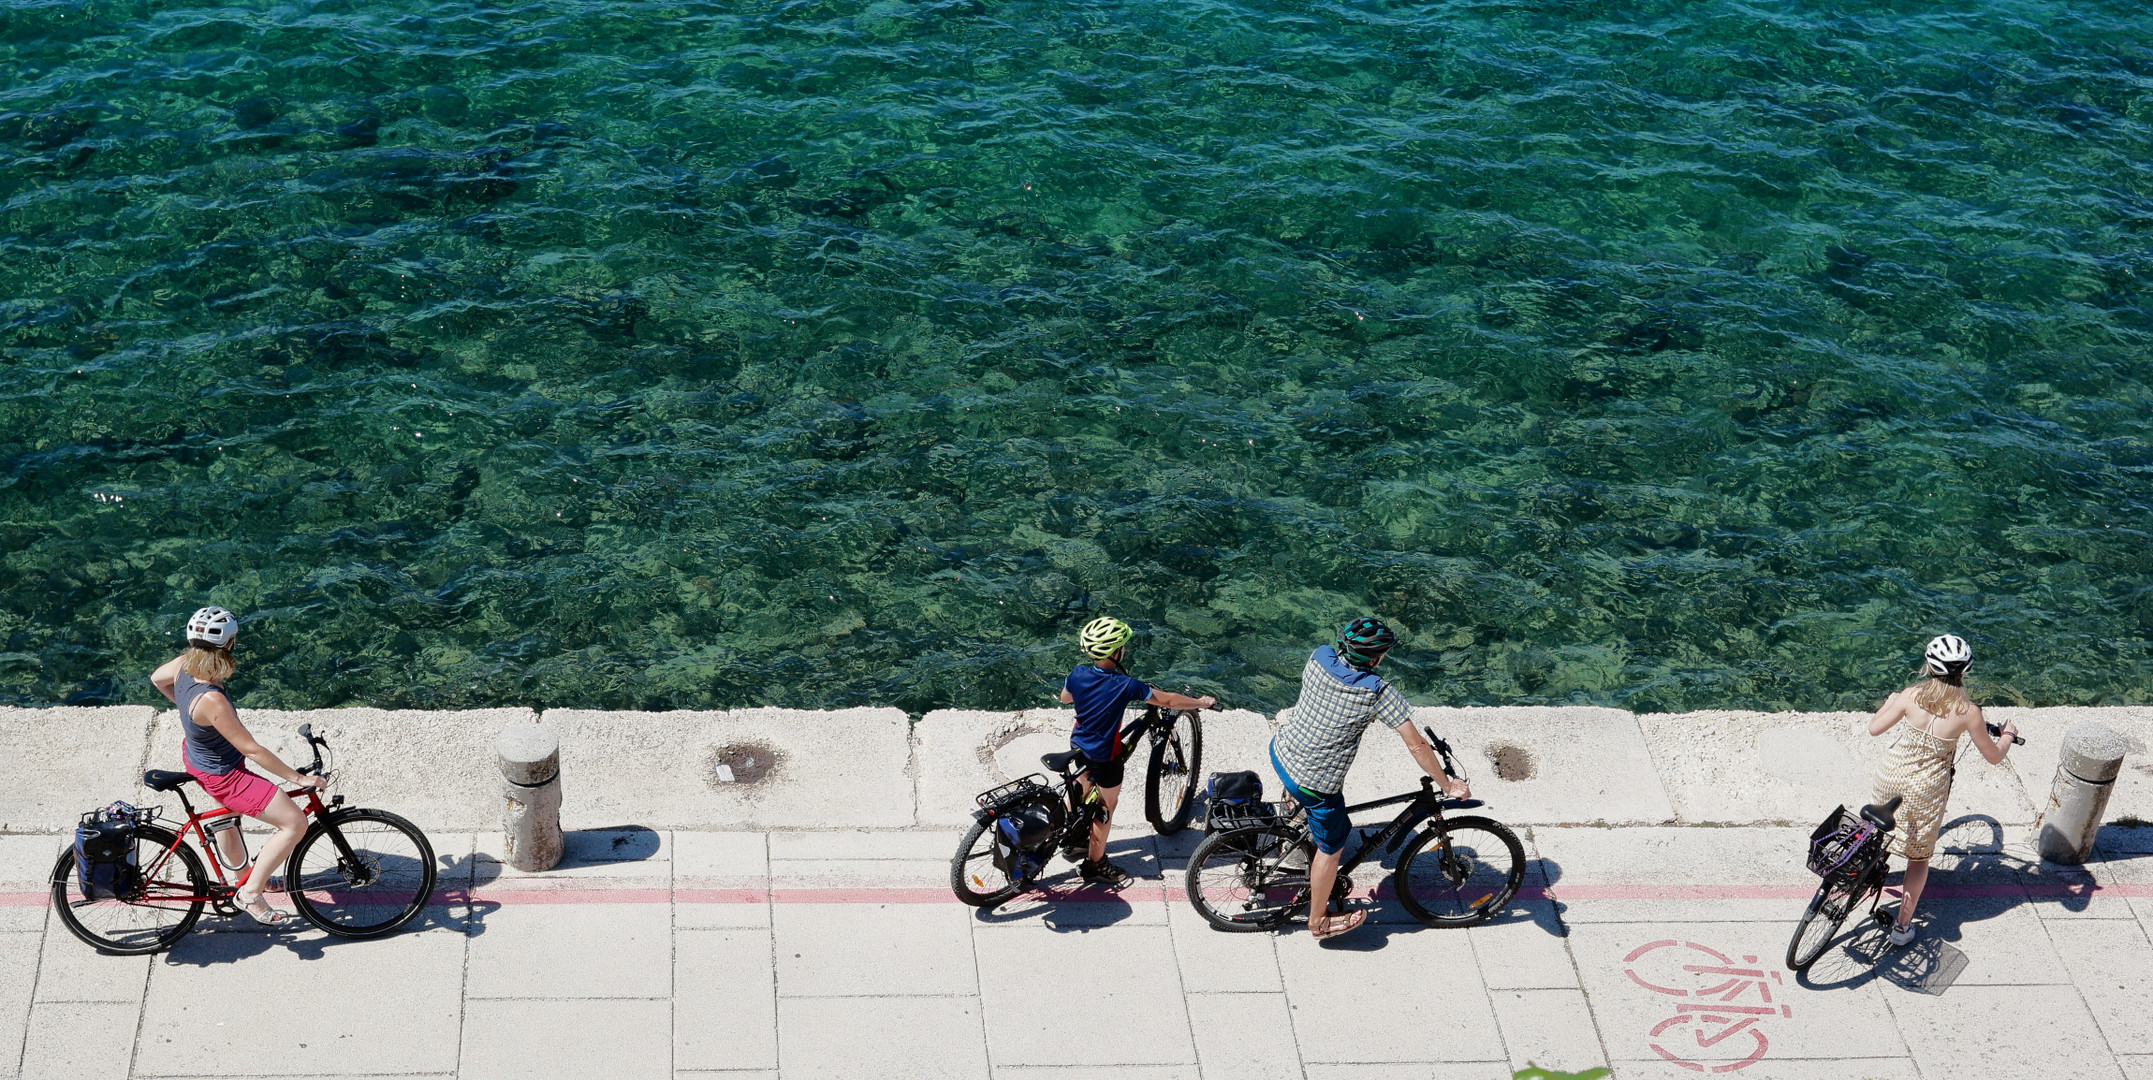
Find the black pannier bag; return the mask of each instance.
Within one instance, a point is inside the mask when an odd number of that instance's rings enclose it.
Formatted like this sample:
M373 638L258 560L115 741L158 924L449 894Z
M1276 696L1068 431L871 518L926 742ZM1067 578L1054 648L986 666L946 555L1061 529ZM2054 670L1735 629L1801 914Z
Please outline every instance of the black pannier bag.
M994 841L992 861L996 868L1018 881L1027 881L1043 868L1048 856L1044 849L1051 843L1060 823L1054 806L1042 801L1030 801L1006 810L995 820L993 829Z
M1206 804L1205 827L1209 830L1217 827L1214 822L1222 824L1229 821L1239 824L1275 816L1273 808L1262 800L1263 791L1261 778L1255 771L1211 774L1206 787Z
M140 874L136 851L136 811L122 802L85 814L78 823L73 848L79 886L85 899L94 900L125 899L139 889Z

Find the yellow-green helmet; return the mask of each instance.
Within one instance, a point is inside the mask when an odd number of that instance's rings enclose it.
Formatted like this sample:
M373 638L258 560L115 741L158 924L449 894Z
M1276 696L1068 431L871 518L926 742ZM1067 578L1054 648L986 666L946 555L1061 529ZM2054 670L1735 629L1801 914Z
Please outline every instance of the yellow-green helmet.
M1080 647L1086 655L1095 660L1106 659L1124 647L1135 636L1131 626L1116 618L1103 616L1085 625L1079 636Z

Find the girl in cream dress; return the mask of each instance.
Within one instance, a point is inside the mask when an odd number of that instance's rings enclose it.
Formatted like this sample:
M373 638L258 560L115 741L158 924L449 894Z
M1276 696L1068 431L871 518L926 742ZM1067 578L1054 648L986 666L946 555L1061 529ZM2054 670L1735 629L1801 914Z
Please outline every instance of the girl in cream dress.
M1995 765L2004 761L2016 731L2014 723L2004 724L2000 743L1988 733L1982 711L1967 697L1962 680L1972 658L1966 641L1947 634L1933 639L1925 649L1924 681L1893 694L1876 712L1868 728L1873 737L1898 729L1899 733L1878 767L1874 788L1878 802L1898 794L1905 800L1897 813L1897 827L1888 837L1889 851L1907 859L1900 904L1889 941L1903 946L1913 939L1912 917L1923 889L1952 784L1959 737L1968 734L1984 759Z

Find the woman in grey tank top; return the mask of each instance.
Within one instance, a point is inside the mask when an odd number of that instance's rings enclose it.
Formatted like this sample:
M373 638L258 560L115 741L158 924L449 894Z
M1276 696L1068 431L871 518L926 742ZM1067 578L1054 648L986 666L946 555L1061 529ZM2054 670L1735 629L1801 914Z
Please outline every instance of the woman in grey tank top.
M178 706L183 735L183 766L226 809L260 819L277 829L241 878L234 898L239 907L259 922L272 926L285 918L264 899L271 868L281 863L301 838L307 825L305 814L277 785L245 767L249 760L272 776L302 788L326 786L322 777L302 775L256 741L240 721L224 687L234 670L231 647L236 639L237 619L223 609L211 606L197 611L187 623L187 651L157 669L150 678L155 686ZM244 857L244 848L235 831L226 831L218 839L226 865L237 865Z

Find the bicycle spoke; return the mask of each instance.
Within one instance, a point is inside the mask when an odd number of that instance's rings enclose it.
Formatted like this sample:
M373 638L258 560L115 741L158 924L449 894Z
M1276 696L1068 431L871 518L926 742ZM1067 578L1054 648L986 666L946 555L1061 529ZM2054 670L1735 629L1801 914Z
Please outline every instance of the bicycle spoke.
M317 918L347 932L361 933L399 923L432 890L431 854L422 841L386 819L361 817L342 820L337 826L350 850L348 857L327 833L315 838L303 851L295 881L287 883Z

